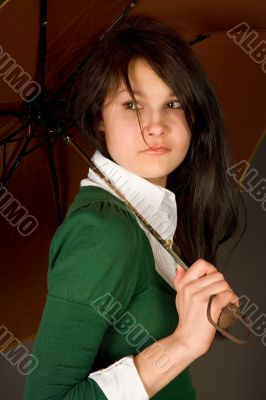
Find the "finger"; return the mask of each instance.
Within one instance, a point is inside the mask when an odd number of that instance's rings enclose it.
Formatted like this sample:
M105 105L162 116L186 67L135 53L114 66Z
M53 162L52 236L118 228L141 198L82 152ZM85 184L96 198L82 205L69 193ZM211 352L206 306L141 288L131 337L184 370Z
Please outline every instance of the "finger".
M212 272L207 275L203 276L204 277L199 278L198 282L198 286L202 288L203 288L215 282L221 281L225 281L226 282L225 278L224 280L224 276L221 272L217 271L214 271L216 272Z
M226 291L220 293L216 295L213 299L212 304L214 312L215 317L219 317L220 313L224 307L225 307L230 303L236 303L238 300L238 298L236 294L230 290L226 290Z
M175 286L177 287L177 286L181 280L182 280L186 273L186 271L178 264L177 263L177 268L175 276L173 281Z
M186 274L182 280L182 284L184 284L202 277L207 274L218 271L217 270L217 268L213 265L203 259L198 259L197 261L192 264L186 272Z
M232 289L230 287L226 281L222 280L213 283L194 293L192 294L198 299L210 299L208 298L212 295L217 295L222 292L231 290L230 291L233 293Z

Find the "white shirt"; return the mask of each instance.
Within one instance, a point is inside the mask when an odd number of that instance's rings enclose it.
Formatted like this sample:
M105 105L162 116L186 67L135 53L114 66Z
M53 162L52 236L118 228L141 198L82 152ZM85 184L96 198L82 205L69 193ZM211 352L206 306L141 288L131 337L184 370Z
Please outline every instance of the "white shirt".
M177 226L177 212L175 195L172 191L150 182L115 163L102 155L97 149L91 159L100 170L141 214L160 235L164 240L172 240ZM152 249L155 261L155 269L172 288L175 289L173 282L175 274L176 262L168 252L148 230L142 222L136 217L139 224L149 239ZM108 185L105 181L101 178L91 169L89 169L88 178L81 180L81 186L89 185L102 187L103 188L122 200Z
M160 235L163 239L172 240L176 229L177 221L177 214L175 194L169 190L158 185L152 183L115 163L107 158L97 149L91 159L100 170L141 214ZM94 379L101 388L109 400L147 400L149 398L139 374L135 366L132 354L117 361L106 368L89 374L88 378ZM167 251L147 229L143 223L136 216L138 223L146 234L150 242L155 261L155 269L169 285L175 289L173 282L175 271L176 263L172 257ZM81 187L89 185L101 187L114 195L123 201L108 185L105 181L101 178L90 168L87 177L80 182Z

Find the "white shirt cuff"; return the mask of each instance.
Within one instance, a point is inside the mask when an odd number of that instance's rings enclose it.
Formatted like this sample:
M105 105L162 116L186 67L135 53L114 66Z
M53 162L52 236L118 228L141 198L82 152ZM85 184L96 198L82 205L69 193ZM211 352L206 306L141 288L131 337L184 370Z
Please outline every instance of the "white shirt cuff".
M88 378L95 380L109 400L148 400L149 397L134 363L133 357L132 355L123 358L117 361L106 368L94 372L89 374Z

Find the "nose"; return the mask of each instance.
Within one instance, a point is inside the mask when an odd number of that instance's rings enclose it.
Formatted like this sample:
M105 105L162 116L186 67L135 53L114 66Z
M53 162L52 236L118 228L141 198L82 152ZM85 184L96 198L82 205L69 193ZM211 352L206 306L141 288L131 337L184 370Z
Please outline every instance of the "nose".
M156 136L164 134L167 132L167 126L165 117L161 111L151 111L144 117L143 132L145 136L149 136L151 135Z

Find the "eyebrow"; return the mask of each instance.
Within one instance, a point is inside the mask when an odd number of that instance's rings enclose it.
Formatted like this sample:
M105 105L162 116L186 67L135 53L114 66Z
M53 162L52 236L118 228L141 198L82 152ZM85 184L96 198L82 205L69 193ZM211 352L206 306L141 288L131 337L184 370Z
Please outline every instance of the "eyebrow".
M133 90L134 95L137 95L141 97L145 97L145 93L144 95L141 91L137 90ZM123 89L119 91L118 94L119 95L124 92L125 92L129 93L127 89ZM168 95L169 97L174 96L176 96L176 94L172 91L168 93Z

